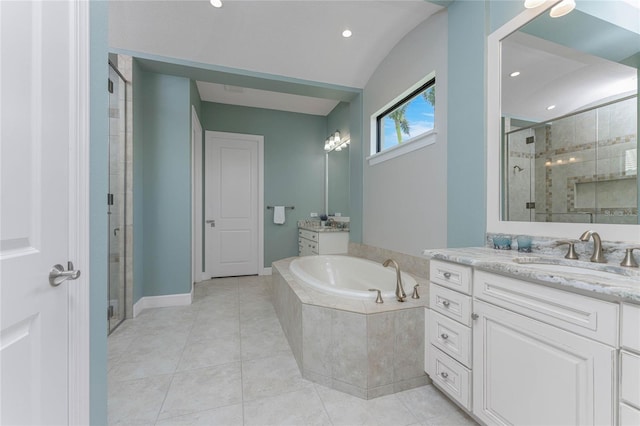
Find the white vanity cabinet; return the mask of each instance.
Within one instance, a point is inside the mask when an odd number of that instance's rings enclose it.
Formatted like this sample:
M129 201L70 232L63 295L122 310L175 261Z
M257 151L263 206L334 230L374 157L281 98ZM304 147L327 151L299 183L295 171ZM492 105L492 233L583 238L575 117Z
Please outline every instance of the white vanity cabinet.
M426 337L425 370L435 384L463 407L471 410L471 327L471 268L464 266L432 260L430 264L430 296L427 327L425 327Z
M432 259L430 266L430 298L426 340L425 369L435 385L486 425L640 425L640 306L611 302L507 276L476 269L469 266Z
M474 275L474 313L478 316L473 325L473 414L488 425L614 425L615 409L614 401L618 305L611 303L482 271L476 271Z
M334 231L326 232L322 230L312 230L299 228L299 236L298 240L299 252L299 256L319 255L330 254L346 254L348 251L349 231Z
M619 422L620 426L635 426L640 425L640 306L623 303L622 306L621 325L620 375Z

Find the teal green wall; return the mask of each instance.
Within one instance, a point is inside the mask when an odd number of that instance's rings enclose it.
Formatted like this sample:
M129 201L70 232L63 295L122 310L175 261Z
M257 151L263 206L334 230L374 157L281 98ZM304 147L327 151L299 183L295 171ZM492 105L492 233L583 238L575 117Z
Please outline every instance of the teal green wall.
M106 311L107 291L108 227L106 211L106 195L108 191L108 93L106 89L108 74L107 18L108 14L107 2L91 1L90 6L90 171L90 274L89 280L90 296L90 424L96 426L107 425L107 330Z
M329 153L328 160L329 179L328 204L329 209L328 214L340 213L344 216L349 216L349 168L350 150L349 148L342 150ZM335 107L327 117L327 136L339 129L342 138L350 134L350 105L346 102L341 102Z
M361 92L353 98L350 103L350 130L351 142L349 150L349 160L350 164L349 171L350 175L349 180L350 188L349 195L350 233L349 237L351 242L358 243L362 243L363 235L363 158L364 154L363 127L364 123L363 108L363 96Z
M189 293L191 289L191 143L190 139L191 113L190 79L147 72L136 66L134 77L134 99L138 106L134 110L134 193L134 260L134 270L136 274L134 303L141 297Z
M480 1L459 2L455 1L448 7L448 133L447 166L447 243L449 247L478 246L484 245L486 223L485 162L485 76L486 16L485 3Z
M229 105L207 102L202 102L202 111L201 122L204 130L260 135L264 135L264 201L265 205L264 220L264 267L270 267L273 261L297 255L298 251L297 225L296 221L309 218L311 212L322 213L324 206L324 156L323 143L328 135L326 117L305 114ZM286 210L286 224L276 226L273 222L273 210L266 210L267 205L278 205L295 206L295 210Z

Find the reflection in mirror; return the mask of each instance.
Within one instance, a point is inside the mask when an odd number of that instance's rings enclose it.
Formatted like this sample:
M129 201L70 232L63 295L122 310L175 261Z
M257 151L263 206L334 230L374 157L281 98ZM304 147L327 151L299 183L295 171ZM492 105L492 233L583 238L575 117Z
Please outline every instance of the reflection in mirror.
M555 19L543 14L502 40L501 86L502 140L502 182L503 186L502 219L512 221L638 224L637 142L638 124L638 70L640 63L640 10L628 2L590 1L577 3L577 9L564 17ZM613 5L625 8L625 14L610 13ZM625 23L618 18L628 18Z

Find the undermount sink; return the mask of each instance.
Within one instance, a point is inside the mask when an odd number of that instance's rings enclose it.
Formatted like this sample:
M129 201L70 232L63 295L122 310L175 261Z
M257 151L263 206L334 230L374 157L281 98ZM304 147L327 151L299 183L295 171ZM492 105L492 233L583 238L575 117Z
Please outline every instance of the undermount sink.
M580 266L564 265L545 263L521 263L522 267L530 268L546 272L551 274L555 273L570 274L574 274L584 276L589 276L605 278L619 278L625 275L613 271L608 271L592 269Z

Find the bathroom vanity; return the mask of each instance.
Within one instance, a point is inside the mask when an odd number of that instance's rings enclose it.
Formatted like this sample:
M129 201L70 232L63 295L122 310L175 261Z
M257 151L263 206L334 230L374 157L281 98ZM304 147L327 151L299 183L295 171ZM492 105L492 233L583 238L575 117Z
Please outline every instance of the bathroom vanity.
M425 317L425 370L436 386L486 425L524 424L549 425L640 425L640 275L636 268L624 268L613 273L611 266L593 270L589 262L567 261L509 251L502 252L488 248L425 250L430 259L430 298Z
M348 228L343 228L328 226L299 225L298 232L298 238L299 256L319 255L330 254L346 254L348 250L349 234Z

